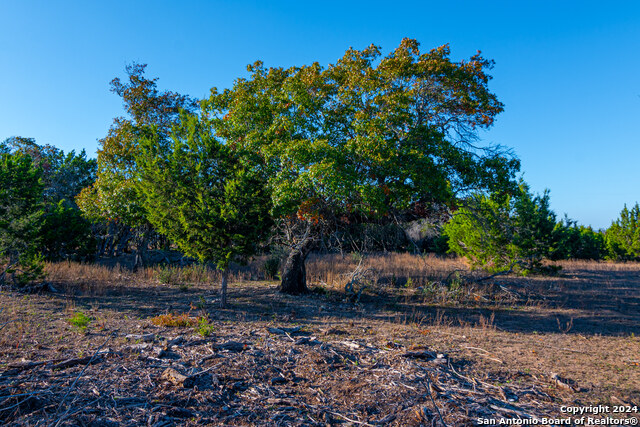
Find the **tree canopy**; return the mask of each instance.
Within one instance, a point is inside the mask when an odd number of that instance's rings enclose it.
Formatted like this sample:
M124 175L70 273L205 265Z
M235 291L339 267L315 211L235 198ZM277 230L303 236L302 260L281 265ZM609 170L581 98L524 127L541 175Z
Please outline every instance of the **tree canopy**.
M96 177L96 160L87 158L84 149L78 154L73 150L66 154L60 149L47 144L39 145L33 138L17 137L10 137L0 144L0 152L16 161L20 158L29 159L34 170L38 170L40 182L28 190L34 192L31 197L38 200L37 215L38 220L34 222L26 221L39 230L33 235L23 233L26 240L25 245L29 247L29 253L34 254L41 252L44 257L50 260L89 258L95 251L95 244L89 224L86 219L82 218L74 199L84 188L92 184ZM14 181L12 185L19 185L21 181ZM28 180L28 174L22 178ZM23 187L20 191L26 191Z
M66 154L60 149L49 144L39 145L33 138L17 137L9 138L0 143L0 153L19 153L30 157L34 165L42 170L42 178L44 189L44 197L47 202L56 203L63 201L69 207L75 207L74 199L84 188L90 185L96 180L97 160L88 158L84 149L77 154L74 149Z
M193 111L197 104L187 96L169 91L159 91L157 87L157 79L149 79L144 76L146 65L133 64L126 67L127 80L123 81L118 77L111 81L111 91L121 97L128 117L116 117L105 138L99 141L97 178L91 186L84 189L76 200L85 216L93 221L108 224L108 229L114 230L106 238L103 247L114 248L125 246L133 239L137 249L136 266L142 264L149 237L152 231L143 204L143 196L139 194L136 185L136 179L139 169L136 161L142 139L158 134L166 138L179 117L181 111ZM117 239L122 241L115 245Z
M126 67L127 81L123 82L119 77L111 80L111 91L121 97L128 117L116 117L105 138L99 141L97 178L94 184L83 191L78 200L80 207L91 219L116 220L129 226L141 226L146 224L145 212L142 207L141 199L136 192L135 177L137 172L136 155L139 151L141 139L150 135L152 126L158 132L167 135L182 109L191 110L195 107L195 103L187 97L170 91L160 92L157 88L157 79L149 79L144 76L146 65L134 63Z

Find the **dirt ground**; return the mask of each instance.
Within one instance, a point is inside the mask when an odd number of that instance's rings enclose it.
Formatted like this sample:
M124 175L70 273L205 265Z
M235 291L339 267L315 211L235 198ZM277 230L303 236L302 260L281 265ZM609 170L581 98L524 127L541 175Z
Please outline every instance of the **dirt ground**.
M258 265L238 270L230 289L228 308L218 309L215 276L180 276L170 284L160 283L157 268L134 273L125 269L63 263L48 266L50 282L56 292L25 294L5 289L0 292L0 422L9 425L163 426L180 425L478 425L487 420L513 419L534 420L567 418L563 408L607 404L610 410L623 409L623 413L599 413L591 417L637 418L640 401L640 264L566 262L556 277L502 277L477 282L481 274L467 271L459 261L389 255L363 260L316 256L309 261L310 295L288 296L277 293L277 281L265 280ZM355 291L345 293L344 284L352 280Z

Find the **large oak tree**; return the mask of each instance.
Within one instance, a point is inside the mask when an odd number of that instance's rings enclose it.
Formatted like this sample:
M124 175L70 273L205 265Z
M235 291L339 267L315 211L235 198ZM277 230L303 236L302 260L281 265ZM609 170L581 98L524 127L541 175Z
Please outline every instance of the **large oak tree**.
M283 239L291 248L282 276L281 291L288 293L306 292L305 259L319 235L343 221L393 220L417 204L450 204L461 194L476 190L497 190L512 186L519 162L499 147L479 147L475 145L477 130L490 127L503 106L488 89L490 62L478 54L465 61L451 61L448 45L422 53L416 40L404 39L397 49L383 58L379 48L373 45L363 50L349 49L341 59L325 68L316 63L308 66L286 68L266 68L260 61L248 67L250 77L237 80L233 88L220 92L213 88L210 98L203 102L203 115L225 144L251 154L253 164L267 176L272 205L272 216L277 222Z

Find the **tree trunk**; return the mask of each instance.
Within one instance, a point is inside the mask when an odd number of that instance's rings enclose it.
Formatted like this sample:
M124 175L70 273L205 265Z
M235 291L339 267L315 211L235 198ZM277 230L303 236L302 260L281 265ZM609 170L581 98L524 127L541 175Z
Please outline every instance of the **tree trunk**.
M305 261L311 249L314 240L309 237L291 250L283 267L281 284L279 290L283 293L296 295L299 294L307 293L308 289L306 285L306 274Z
M106 235L102 238L104 239L103 244L102 251L98 256L104 256L109 257L113 256L113 252L116 244L116 236L118 233L117 227L114 222L110 222L106 231Z
M135 255L135 259L133 269L133 271L137 271L140 268L144 268L146 263L146 254L148 246L149 234L147 230L142 231L141 241L137 245Z
M115 240L117 242L114 254L112 255L117 258L120 254L124 253L128 245L129 241L131 237L131 231L127 226L122 232L117 234Z
M11 273L8 273L9 269L10 270L18 264L18 258L16 254L14 253L10 253L8 261L8 263L5 267L4 272L3 270L0 274L0 284L6 283L7 281L7 274L11 274L11 278L15 285L15 272Z
M222 271L221 278L221 289L220 306L221 308L225 308L227 304L227 289L228 273L228 269L226 269Z

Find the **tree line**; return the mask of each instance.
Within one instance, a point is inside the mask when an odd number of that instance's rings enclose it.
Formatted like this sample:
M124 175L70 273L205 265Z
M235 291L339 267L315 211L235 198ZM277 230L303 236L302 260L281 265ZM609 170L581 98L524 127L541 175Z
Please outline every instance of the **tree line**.
M541 271L543 259L586 258L638 259L638 206L623 212L606 232L595 231L566 218L559 222L549 207L549 194L533 196L524 182L516 180L521 163L506 147L479 145L478 130L490 128L504 106L488 88L493 62L476 53L467 60L453 61L447 45L423 53L417 41L405 38L395 50L383 57L380 48L373 45L363 50L349 49L335 64L269 68L259 61L247 67L248 77L238 78L229 90L211 89L210 97L200 100L157 88L157 80L145 77L145 65L133 64L126 68L126 79L115 78L110 89L122 99L126 116L116 118L101 143L96 160L88 159L85 152L64 154L61 150L24 138L10 138L0 145L0 256L6 259L0 280L32 280L42 272L42 259L88 259L92 256L113 256L134 249L138 266L144 264L147 250L176 248L198 261L215 265L222 273L223 305L226 298L227 273L231 262L240 262L276 246L286 248L281 270L281 291L293 294L306 292L305 259L313 249L342 250L368 239L367 233L378 232L382 242L391 234L413 243L405 249L421 250L410 237L406 225L426 220L437 230L438 242L430 249L453 252L468 258L473 266L494 271Z
M542 195L533 195L526 184L522 181L514 194L474 194L462 201L461 206L443 228L443 235L447 240L448 251L467 258L473 268L481 268L494 273L508 271L515 271L523 274L553 272L557 267L542 262L545 260L575 259L633 261L640 260L640 208L637 203L630 211L625 205L620 215L606 231L592 229L566 217L559 221L550 207L549 191L545 191Z

